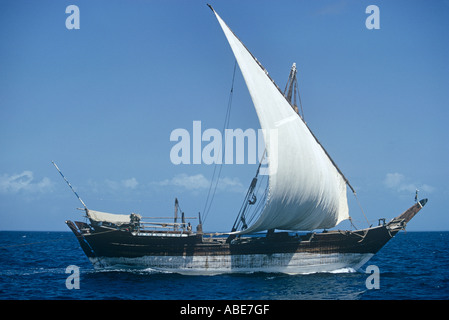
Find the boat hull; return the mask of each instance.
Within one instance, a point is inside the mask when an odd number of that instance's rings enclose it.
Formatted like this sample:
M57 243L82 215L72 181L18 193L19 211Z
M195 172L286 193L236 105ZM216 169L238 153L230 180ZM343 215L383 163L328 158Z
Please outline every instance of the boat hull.
M224 273L270 272L293 274L305 274L319 272L334 272L342 269L355 270L360 268L406 225L411 218L421 209L425 202L420 202L389 222L375 227L353 231L343 231L339 230L319 233L295 234L284 232L268 233L262 236L258 235L237 237L218 237L212 234L193 233L132 230L128 228L114 228L77 222L65 221L76 236L83 250L96 269L120 269L149 269L166 272L174 272L184 274L205 274L210 275Z
M320 272L334 272L340 270L355 271L365 264L397 231L390 230L385 226L377 227L353 232L345 231L336 231L301 235L284 232L275 233L271 235L242 237L227 241L223 238L199 234L155 234L135 233L124 230L114 230L102 228L77 236L87 256L96 269L150 269L156 271L195 275L212 275L226 273L241 273L264 272L271 273L304 274Z

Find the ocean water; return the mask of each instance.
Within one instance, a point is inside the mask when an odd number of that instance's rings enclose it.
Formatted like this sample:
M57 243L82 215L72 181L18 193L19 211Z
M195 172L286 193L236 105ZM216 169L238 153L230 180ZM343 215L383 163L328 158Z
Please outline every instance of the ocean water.
M325 273L301 275L267 274L263 273L218 275L212 276L187 276L176 274L155 272L150 270L134 271L117 270L109 271L95 271L82 251L74 235L70 232L36 232L2 231L0 235L0 300L113 300L117 299L130 300L445 300L449 299L449 232L401 232L392 240L360 270L340 270L335 273ZM65 282L72 273L66 273L66 268L72 265L79 267L79 288L68 289ZM375 283L371 280L374 275L366 272L365 268L370 265L376 266L379 271L377 279L378 288L367 288L367 283Z

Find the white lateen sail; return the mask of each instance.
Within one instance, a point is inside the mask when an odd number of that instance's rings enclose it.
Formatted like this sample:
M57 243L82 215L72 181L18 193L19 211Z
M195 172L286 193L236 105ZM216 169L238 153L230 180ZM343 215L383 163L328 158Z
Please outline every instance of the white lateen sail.
M257 221L248 228L239 233L246 233L272 229L289 230L308 230L332 228L342 221L349 218L346 191L346 180L339 171L303 121L294 110L268 75L266 71L218 15L214 12L234 54L244 78L254 104L261 127L264 131L269 167L269 192L265 206ZM267 136L269 132L277 132L277 139L271 139Z

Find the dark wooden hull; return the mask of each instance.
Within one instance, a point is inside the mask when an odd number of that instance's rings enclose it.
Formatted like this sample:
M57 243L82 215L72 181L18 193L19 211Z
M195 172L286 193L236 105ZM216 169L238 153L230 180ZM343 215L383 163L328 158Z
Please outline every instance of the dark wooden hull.
M344 268L359 268L384 246L396 233L403 229L409 220L421 209L426 201L422 200L402 214L388 223L371 228L353 231L333 231L301 235L284 232L280 232L259 236L244 236L228 241L223 237L215 237L210 234L195 233L185 234L178 232L148 232L88 225L84 223L67 221L68 225L77 237L85 254L97 268L150 268L158 270L202 274L210 273L263 271L270 272L303 273L327 271Z

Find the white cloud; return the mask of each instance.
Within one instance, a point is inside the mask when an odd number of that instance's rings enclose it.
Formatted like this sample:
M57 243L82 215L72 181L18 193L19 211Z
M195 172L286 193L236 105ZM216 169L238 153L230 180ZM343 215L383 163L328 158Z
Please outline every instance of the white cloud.
M120 186L119 182L107 179L105 180L104 181L104 187L105 187L112 190L118 190Z
M107 179L102 182L98 182L91 180L88 181L89 184L94 192L98 192L101 190L107 190L111 192L129 189L133 189L132 190L136 189L139 184L139 183L136 178L132 177L132 178L121 180L119 181Z
M241 191L245 189L244 187L238 178L231 178L225 177L221 179L220 178L219 187L223 189L232 188L236 191Z
M53 182L49 178L45 177L40 181L35 181L33 172L26 170L19 174L11 174L13 175L4 174L0 176L0 193L8 194L15 193L22 191L34 193L42 193L52 190Z
M153 184L161 186L170 186L179 187L184 189L193 191L206 190L210 187L211 181L201 174L192 175L182 174L178 174L172 178L161 181ZM236 192L240 192L245 189L242 184L238 178L232 178L226 177L220 178L217 189Z
M403 174L397 173L387 173L384 181L384 185L388 188L394 190L398 192L404 192L413 193L417 190L428 193L434 192L435 188L429 185L425 184L420 184L413 182L409 181Z
M173 179L168 179L164 180L159 183L162 186L175 186L182 187L186 189L191 189L195 190L200 189L204 189L209 187L210 183L202 174L200 174L189 176L186 174L179 174L172 178Z
M385 179L384 178L384 183L386 187L395 189L397 188L403 183L404 177L402 174L398 173L387 173Z
M132 178L124 180L122 180L122 185L126 188L135 189L139 183L138 182L135 177Z

